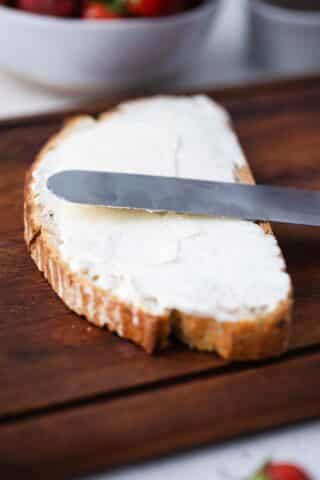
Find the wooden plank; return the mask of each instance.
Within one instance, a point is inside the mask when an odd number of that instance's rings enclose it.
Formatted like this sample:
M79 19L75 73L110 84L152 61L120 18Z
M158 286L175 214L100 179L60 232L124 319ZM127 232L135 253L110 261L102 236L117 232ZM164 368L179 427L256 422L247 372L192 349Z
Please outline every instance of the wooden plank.
M0 124L0 398L0 466L5 462L9 470L15 465L43 473L45 465L54 466L63 475L119 464L185 447L319 414L319 391L317 387L320 352L307 350L295 357L291 356L259 366L229 366L214 355L190 351L174 343L168 351L150 357L137 347L109 333L92 327L65 307L52 291L28 257L22 238L22 194L25 171L44 141L61 126L62 115L54 114ZM320 188L319 154L320 150L320 77L306 80L218 91L213 94L231 111L241 141L259 183ZM318 252L320 241L320 229L279 225L274 228L293 278L296 300L291 348L296 349L320 343L320 259Z
M3 425L0 430L0 461L2 474L15 478L33 478L60 479L116 466L214 441L222 441L239 434L315 416L320 414L320 386L318 380L320 373L320 351L285 359L264 366L245 368L231 374L217 374L161 388L135 392L130 395L101 400L91 404L31 417L11 424Z

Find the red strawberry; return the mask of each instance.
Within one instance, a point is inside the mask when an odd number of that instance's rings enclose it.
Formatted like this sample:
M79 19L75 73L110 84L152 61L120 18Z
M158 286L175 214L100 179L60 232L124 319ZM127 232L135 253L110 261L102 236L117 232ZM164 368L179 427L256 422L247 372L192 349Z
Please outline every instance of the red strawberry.
M249 479L252 480L312 480L300 467L290 464L282 463L277 463L269 462L260 470Z
M184 9L184 0L128 0L128 9L130 13L137 16L152 17L167 15L179 12Z
M76 0L18 0L18 8L30 12L39 14L55 16L62 17L67 17L71 16L75 13L76 7Z

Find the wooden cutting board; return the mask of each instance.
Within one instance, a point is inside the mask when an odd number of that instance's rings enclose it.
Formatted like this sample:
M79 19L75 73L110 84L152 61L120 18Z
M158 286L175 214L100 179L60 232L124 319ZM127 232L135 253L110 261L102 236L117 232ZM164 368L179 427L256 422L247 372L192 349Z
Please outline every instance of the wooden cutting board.
M89 326L86 321L69 311L55 295L29 258L22 237L22 197L25 171L40 147L61 125L64 114L55 114L0 123L0 465L2 475L7 478L62 478L108 468L266 428L320 415L320 309L320 229L276 225L275 231L287 260L294 284L296 301L290 353L279 359L262 363L229 365L214 355L194 352L173 343L168 351L151 357L135 346L107 332ZM232 114L238 134L258 182L301 187L320 188L320 78L314 78L212 92L212 96L222 102ZM100 105L93 110L103 110L106 106Z

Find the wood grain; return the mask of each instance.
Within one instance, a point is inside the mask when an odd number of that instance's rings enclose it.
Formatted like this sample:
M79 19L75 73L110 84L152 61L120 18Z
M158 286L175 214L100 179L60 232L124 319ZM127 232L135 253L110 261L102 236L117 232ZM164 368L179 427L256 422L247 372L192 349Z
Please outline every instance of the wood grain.
M151 357L135 346L107 332L92 327L67 309L52 291L28 257L22 238L22 193L25 171L40 147L52 133L59 129L63 119L61 113L28 119L23 118L0 124L0 410L0 464L9 479L21 471L24 478L34 478L55 467L55 478L113 466L210 441L216 441L246 432L320 414L320 388L317 381L320 371L320 348L304 348L320 344L320 257L318 253L320 242L320 229L279 225L274 227L293 279L296 299L291 346L293 353L279 360L260 364L230 365L213 355L192 352L174 343L168 351ZM231 111L241 141L258 183L320 188L320 77L306 80L218 91L212 94ZM94 113L100 106L94 106L87 109Z
M303 415L309 418L320 414L320 389L315 387L315 380L320 376L320 353L305 356L285 359L262 367L245 368L229 373L210 375L187 382L143 390L126 396L113 397L92 403L32 417L16 423L3 425L0 430L0 449L2 455L1 470L3 475L10 475L14 478L33 478L60 479L116 466L125 463L136 461L205 443L224 440L238 434L297 420Z

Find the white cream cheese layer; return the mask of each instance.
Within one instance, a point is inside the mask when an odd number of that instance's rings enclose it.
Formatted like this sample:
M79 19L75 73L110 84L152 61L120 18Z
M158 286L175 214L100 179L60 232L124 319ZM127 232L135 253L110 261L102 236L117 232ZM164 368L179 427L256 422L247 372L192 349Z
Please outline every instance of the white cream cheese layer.
M161 175L225 181L235 181L234 170L247 164L225 111L205 96L190 97L158 97L126 103L102 120L85 119L53 149L48 151L34 174L33 189L46 214L51 215L58 231L60 253L73 271L80 271L87 275L98 285L120 299L154 314L162 314L174 309L197 315L214 317L219 321L237 321L244 318L249 319L272 311L289 294L290 282L275 237L265 234L258 225L246 221L172 214L163 214L73 205L57 199L46 188L46 180L52 173L67 169L85 169Z

